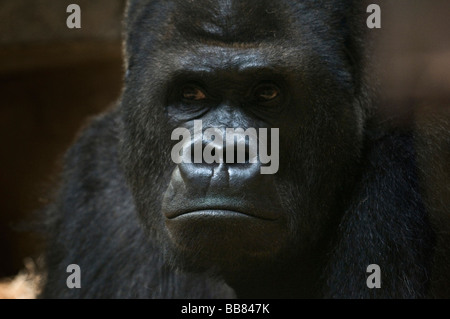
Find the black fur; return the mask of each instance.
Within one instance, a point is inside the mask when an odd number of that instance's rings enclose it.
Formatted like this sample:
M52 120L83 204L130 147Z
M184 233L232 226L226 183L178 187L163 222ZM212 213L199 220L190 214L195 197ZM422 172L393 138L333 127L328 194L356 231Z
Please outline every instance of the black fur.
M42 297L123 298L306 297L362 298L379 297L417 298L430 296L430 277L434 236L419 191L412 134L393 132L376 124L364 74L364 51L362 45L364 22L359 1L221 1L226 6L219 10L216 1L132 1L128 5L127 34L127 76L122 100L117 108L95 120L67 154L62 186L55 202L48 210L47 222L50 235L46 258L47 278ZM207 124L216 125L219 118L237 126L280 127L280 170L274 177L284 219L278 247L263 257L247 256L239 251L221 250L222 256L209 260L200 252L191 254L178 250L168 234L161 211L161 202L174 166L170 159L170 132L174 127L188 125L192 118L192 110L173 107L167 93L177 82L177 62L206 60L211 57L200 49L203 44L220 49L229 48L240 54L247 49L264 50L268 60L285 66L277 70L293 88L286 106L290 112L262 114L254 118L243 115L230 120L229 113L202 117ZM82 289L66 288L66 266L74 263L80 265L82 272ZM382 272L382 289L369 289L366 285L366 269L369 264L379 264ZM221 87L230 84L221 77L213 78ZM187 245L198 240L184 234ZM257 228L249 227L247 233L256 235ZM233 69L224 65L226 77ZM219 58L211 58L208 63L217 63Z

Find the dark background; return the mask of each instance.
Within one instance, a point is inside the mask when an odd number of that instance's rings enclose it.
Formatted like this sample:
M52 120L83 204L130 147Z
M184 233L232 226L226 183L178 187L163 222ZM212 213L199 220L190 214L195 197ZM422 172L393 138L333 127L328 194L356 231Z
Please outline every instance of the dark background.
M70 146L86 119L112 106L120 95L123 70L122 58L121 19L125 0L0 0L0 246L0 277L15 275L23 266L24 257L38 257L41 248L39 237L23 230L22 221L36 216L36 212L49 200L49 191L56 181L64 151ZM380 92L380 113L384 116L394 118L399 125L412 126L431 111L446 116L450 109L450 0L384 0L372 2L382 5L382 29L369 31L376 39L373 48L373 72ZM66 7L72 3L80 4L82 12L82 29L67 29L66 24Z

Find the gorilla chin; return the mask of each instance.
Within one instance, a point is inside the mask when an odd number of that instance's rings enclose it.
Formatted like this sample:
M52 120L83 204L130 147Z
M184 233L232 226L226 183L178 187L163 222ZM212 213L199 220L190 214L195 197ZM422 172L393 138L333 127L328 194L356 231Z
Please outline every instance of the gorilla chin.
M249 261L263 261L271 258L279 252L286 242L286 237L283 233L284 226L282 220L267 220L234 211L224 210L199 210L180 215L173 218L166 218L166 226L171 240L175 247L177 254L181 254L198 268L219 268L221 273L231 271L240 271L238 264L248 265ZM243 264L242 260L248 260Z

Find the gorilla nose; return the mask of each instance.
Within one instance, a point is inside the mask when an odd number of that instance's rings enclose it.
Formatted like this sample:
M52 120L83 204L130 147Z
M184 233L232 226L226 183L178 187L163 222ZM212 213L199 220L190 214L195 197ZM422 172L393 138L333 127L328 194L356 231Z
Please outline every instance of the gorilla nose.
M171 179L163 198L162 209L165 216L170 219L196 211L206 211L211 212L220 211L237 212L268 220L276 220L279 216L279 201L274 184L274 176L261 174L261 163L256 153L255 138L236 133L232 139L223 139L221 135L213 139L203 138L188 142L184 145L181 160L172 173Z
M183 163L178 165L178 168L180 175L186 188L191 189L204 190L204 193L215 189L223 191L227 188L239 188L251 181L252 178L256 178L260 171L260 167L259 163L249 164L232 164L230 165L225 163L215 164L205 164Z
M192 144L192 148L195 152L191 152L191 157L182 161L178 166L179 173L187 189L203 190L203 193L218 191L222 193L228 188L236 189L241 187L255 178L260 174L260 163L257 158L249 149L248 143L242 144L238 144L228 147L224 147L222 143L217 143L213 142L202 142L201 152L202 156L196 156L195 151L196 146Z

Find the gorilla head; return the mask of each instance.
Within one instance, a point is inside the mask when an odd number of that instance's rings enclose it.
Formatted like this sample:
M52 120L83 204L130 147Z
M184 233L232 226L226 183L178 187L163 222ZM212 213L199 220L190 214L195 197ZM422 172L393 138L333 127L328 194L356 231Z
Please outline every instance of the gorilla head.
M136 208L148 234L156 234L168 260L177 267L197 271L207 270L225 277L230 283L295 269L314 267L320 257L319 248L332 231L330 227L339 215L351 190L361 154L364 124L367 111L361 67L362 53L359 42L358 14L352 1L334 1L332 5L325 1L217 1L209 0L187 1L132 1L128 4L126 53L127 78L120 109L121 117L120 160L133 195ZM172 149L177 142L170 138L176 128L186 128L194 135L195 120L201 120L204 128L262 129L279 129L279 138L273 140L279 148L279 170L274 174L261 174L262 161L238 163L174 163L171 158ZM204 138L186 142L188 146L205 148L208 141ZM238 143L248 144L245 138L238 138ZM226 145L224 152L234 146Z

